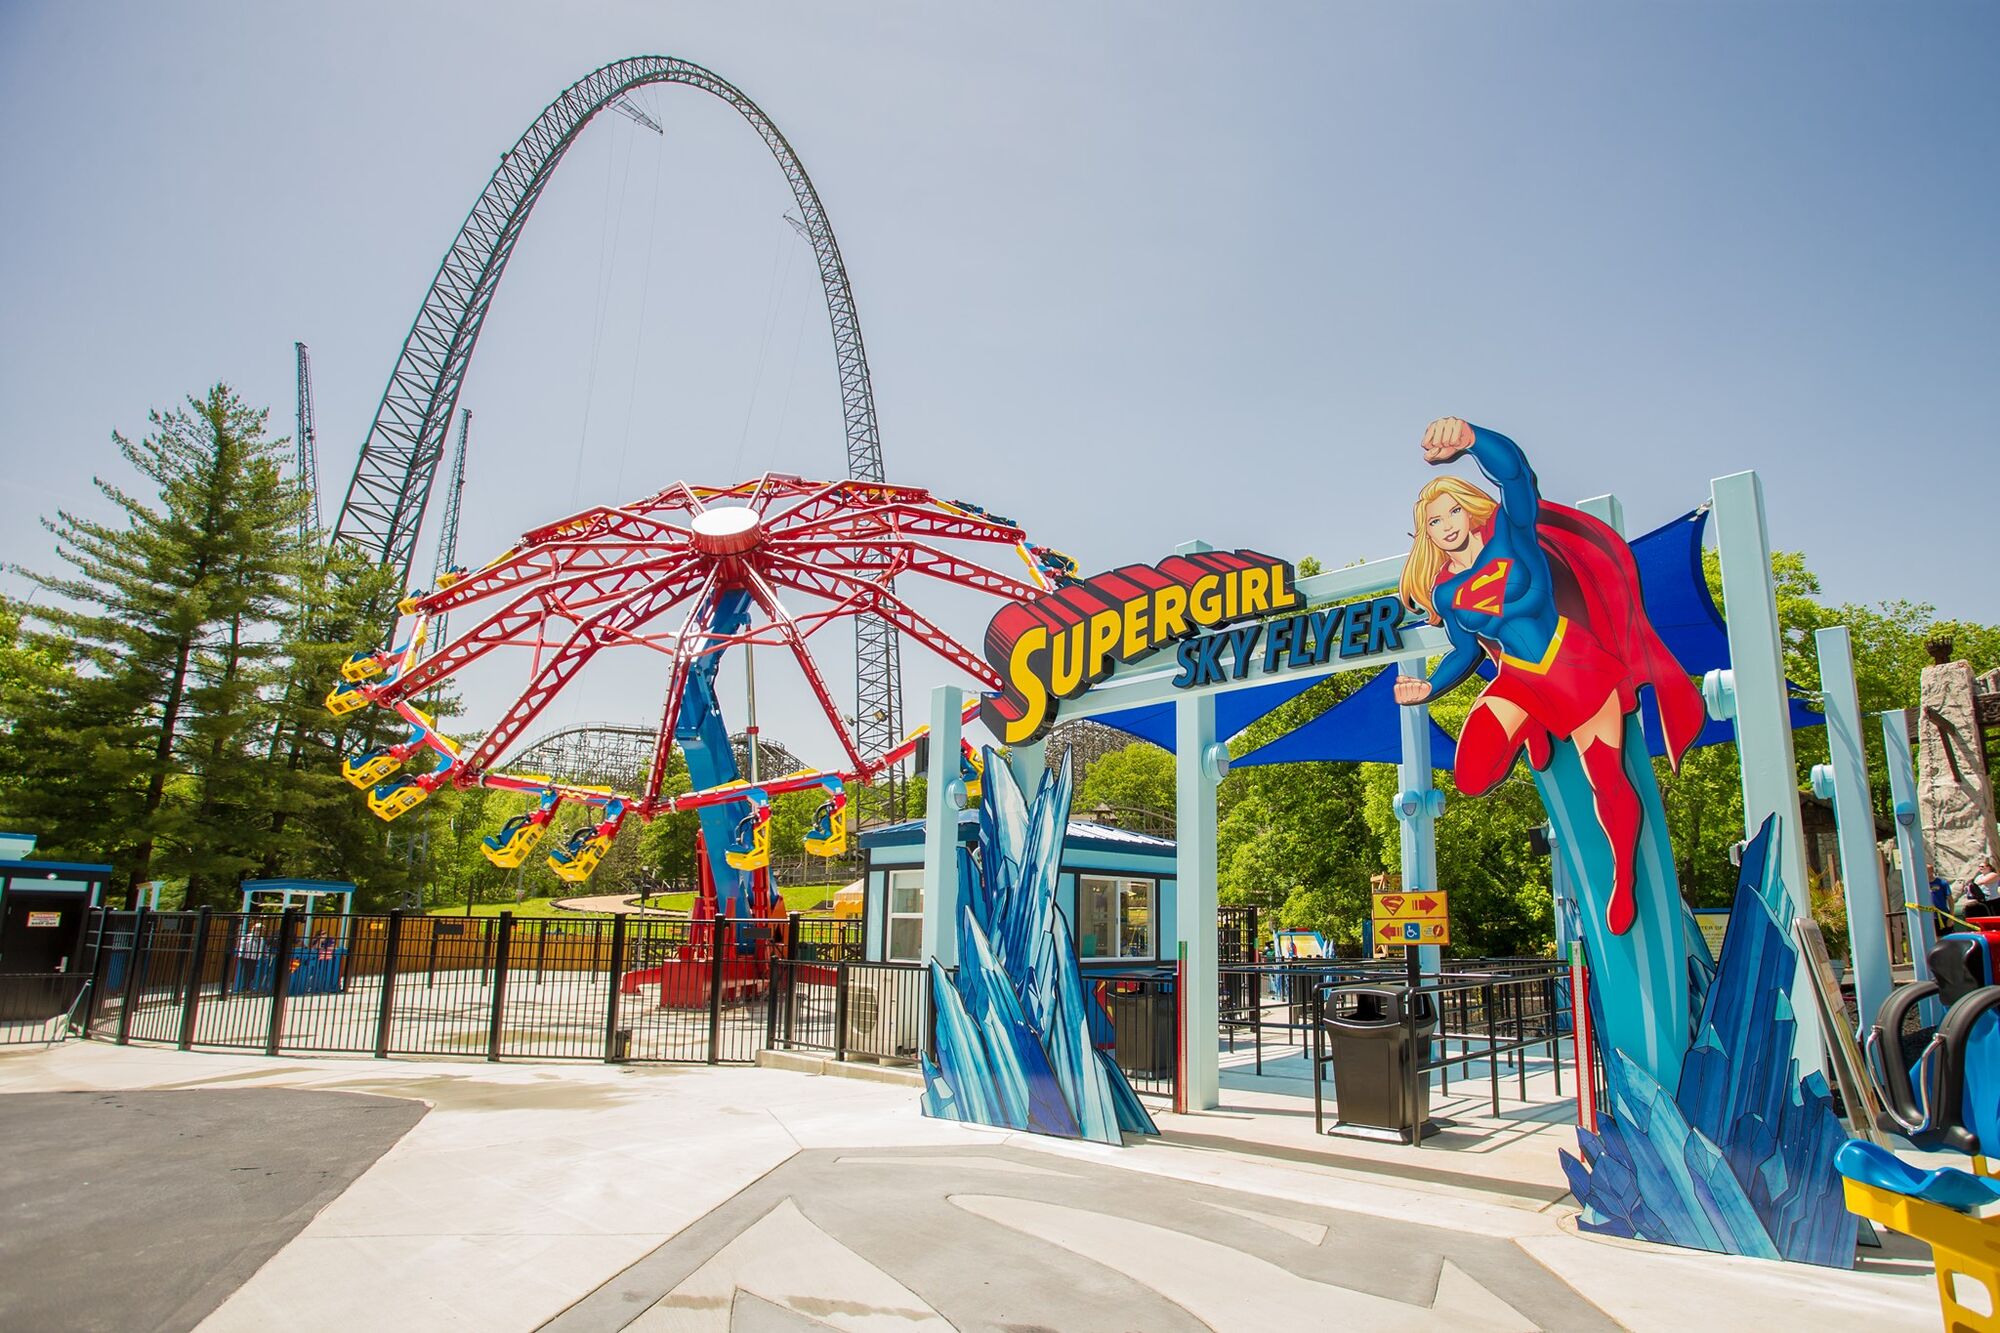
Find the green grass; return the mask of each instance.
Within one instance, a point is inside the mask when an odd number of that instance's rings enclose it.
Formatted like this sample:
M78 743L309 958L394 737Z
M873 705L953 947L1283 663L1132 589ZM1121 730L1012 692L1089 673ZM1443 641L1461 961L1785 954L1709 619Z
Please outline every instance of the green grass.
M830 909L833 896L844 884L820 884L816 885L779 886L790 910L808 914ZM686 912L691 910L695 895L690 891L648 896L642 900L642 905L672 912Z
M567 918L608 915L604 913L576 912L558 909L556 897L532 897L519 902L505 901L473 904L470 915L481 917L494 917L509 911L517 918ZM818 884L781 888L790 910L810 914L830 912L832 897L844 884ZM691 891L649 896L642 900L643 905L672 912L691 911L695 895ZM467 913L463 902L430 909L429 916L462 916ZM592 896L587 884L577 893L562 897Z

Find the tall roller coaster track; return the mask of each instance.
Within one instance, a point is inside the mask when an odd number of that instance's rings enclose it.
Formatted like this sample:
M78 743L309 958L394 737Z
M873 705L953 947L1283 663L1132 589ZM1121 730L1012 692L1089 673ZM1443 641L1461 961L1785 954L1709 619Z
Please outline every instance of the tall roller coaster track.
M848 275L819 194L789 142L765 113L734 85L701 66L669 56L638 56L603 65L569 87L548 105L505 154L448 249L403 346L364 444L336 521L333 536L407 576L449 427L481 328L517 239L559 162L591 119L636 89L657 84L682 85L714 95L744 117L772 153L791 188L805 235L814 248L831 324L845 425L848 478L881 483L885 475L870 378ZM878 614L856 616L856 739L871 753L887 751L903 733L898 628ZM894 809L893 771L877 784L874 809Z

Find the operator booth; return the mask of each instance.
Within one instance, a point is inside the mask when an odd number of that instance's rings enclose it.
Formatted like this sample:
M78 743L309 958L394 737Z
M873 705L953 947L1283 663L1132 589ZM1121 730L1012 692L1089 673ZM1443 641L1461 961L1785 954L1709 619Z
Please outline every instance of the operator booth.
M1079 964L1086 973L1147 971L1176 958L1175 847L1172 841L1106 825L1073 820L1066 824L1056 902L1069 926ZM866 831L857 839L865 854L866 882L863 915L866 958L874 962L921 962L924 903L924 822L912 821ZM959 842L968 847L977 844L978 811L969 809L958 814Z
M230 987L235 993L270 994L281 951L289 953L287 995L330 994L344 990L355 886L352 882L304 879L243 880L241 887L244 927L235 944ZM252 918L258 913L279 917L281 922L302 907L303 914L288 932L282 924L267 925ZM319 911L324 902L335 909L330 913Z
M101 905L104 886L113 871L109 865L27 860L35 845L35 835L0 832L0 892L0 1021L43 1020L63 1012L74 997L57 978L84 976L81 964L91 911Z

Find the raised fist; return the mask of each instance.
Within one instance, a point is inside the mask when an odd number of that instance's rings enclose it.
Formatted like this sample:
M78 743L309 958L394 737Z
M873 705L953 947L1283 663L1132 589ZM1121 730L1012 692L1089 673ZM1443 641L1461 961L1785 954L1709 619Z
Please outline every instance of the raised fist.
M1434 466L1451 462L1467 451L1474 442L1474 433L1469 424L1462 419L1446 417L1434 421L1427 427L1421 448L1426 462Z
M1423 704L1431 697L1432 689L1430 682L1420 677L1399 675L1393 685L1394 699L1399 705L1414 706Z

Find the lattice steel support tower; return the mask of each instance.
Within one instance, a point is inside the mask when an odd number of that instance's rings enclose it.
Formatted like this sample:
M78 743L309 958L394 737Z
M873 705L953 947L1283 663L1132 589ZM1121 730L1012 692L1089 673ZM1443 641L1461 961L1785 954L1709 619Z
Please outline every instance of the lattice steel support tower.
M392 372L337 518L334 535L393 568L406 581L444 441L483 322L519 235L557 164L591 118L635 89L654 84L678 84L710 93L736 110L758 134L783 170L817 258L833 334L851 478L881 482L884 474L872 389L848 275L818 193L788 141L758 106L734 86L701 66L665 56L639 56L607 64L572 85L548 105L504 155L441 263ZM898 643L895 628L873 617L857 619L857 739L873 753L892 748L903 732ZM894 773L877 798L862 805L873 816L893 807Z
M465 475L465 466L471 411L466 409L461 412L459 433L454 453L443 521L431 587L438 588L440 577L455 564ZM430 625L429 652L445 641L448 617L448 613L438 615Z
M301 539L309 544L315 540L324 522L320 507L316 454L316 433L310 365L307 345L298 340L295 344L297 389L296 402L297 419L295 436L297 481L310 500L301 515Z

